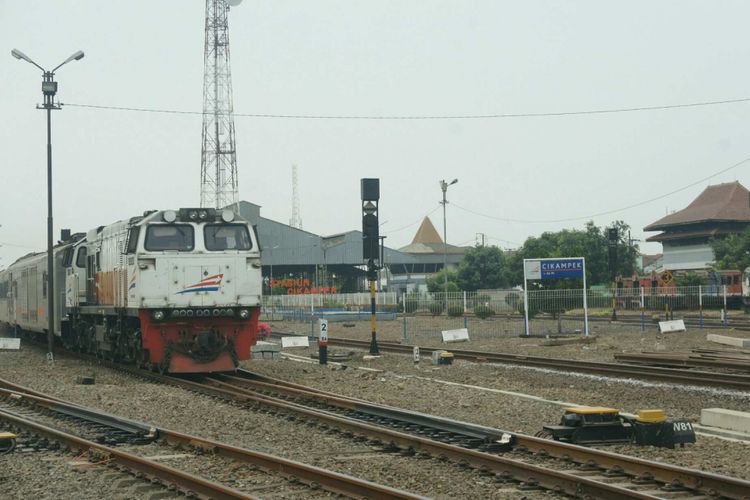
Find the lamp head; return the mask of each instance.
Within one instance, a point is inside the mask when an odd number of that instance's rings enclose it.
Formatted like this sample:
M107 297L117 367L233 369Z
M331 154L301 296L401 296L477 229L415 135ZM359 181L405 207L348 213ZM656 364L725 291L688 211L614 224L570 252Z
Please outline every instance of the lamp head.
M457 177L456 179L452 180L454 181L451 181L449 185L452 185L457 183L458 181Z
M32 61L23 53L17 49L13 48L11 51L12 56L20 60L24 60L28 62Z
M75 61L82 59L84 56L85 55L83 51L80 50L76 52L67 59L66 62L69 62L73 60L77 60Z

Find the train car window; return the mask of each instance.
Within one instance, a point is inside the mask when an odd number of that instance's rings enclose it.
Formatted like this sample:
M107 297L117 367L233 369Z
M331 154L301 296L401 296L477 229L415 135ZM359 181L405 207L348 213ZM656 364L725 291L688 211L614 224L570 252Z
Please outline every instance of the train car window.
M76 259L76 267L81 268L85 268L86 266L87 248L84 246L80 246L82 247L79 247Z
M73 251L74 251L73 247L69 247L64 250L62 261L62 267L67 268L71 267L73 258Z
M130 229L128 237L128 243L126 251L127 254L133 254L137 251L138 239L140 230L140 226L135 226Z
M189 251L193 250L194 246L194 233L193 226L186 224L151 224L147 228L144 248L148 251L161 251L166 250Z
M739 275L734 275L733 278L733 284L738 285L740 280Z
M243 224L207 224L204 228L205 248L210 251L237 250L250 250L252 247L252 241L247 226Z

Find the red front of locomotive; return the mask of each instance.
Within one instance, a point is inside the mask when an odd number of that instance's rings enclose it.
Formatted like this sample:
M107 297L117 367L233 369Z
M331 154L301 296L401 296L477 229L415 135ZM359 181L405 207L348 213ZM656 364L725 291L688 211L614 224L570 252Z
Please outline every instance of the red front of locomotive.
M236 369L240 361L249 359L252 346L257 342L257 330L260 311L258 307L248 308L179 309L168 311L143 309L139 313L144 361L164 371L172 373L214 372L231 371Z

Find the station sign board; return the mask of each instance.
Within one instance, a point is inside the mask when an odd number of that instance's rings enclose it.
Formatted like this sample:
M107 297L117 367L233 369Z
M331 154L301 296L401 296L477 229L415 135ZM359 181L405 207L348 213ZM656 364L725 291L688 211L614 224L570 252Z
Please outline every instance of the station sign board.
M533 280L538 280L568 278L583 278L585 266L583 258L563 258L561 259L529 259L524 262L526 274L526 279Z

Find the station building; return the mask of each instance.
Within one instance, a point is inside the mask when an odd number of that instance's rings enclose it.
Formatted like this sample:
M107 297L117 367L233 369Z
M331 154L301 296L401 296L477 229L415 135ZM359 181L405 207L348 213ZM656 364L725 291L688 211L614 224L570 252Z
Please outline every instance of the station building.
M368 291L368 285L362 253L362 231L354 230L323 236L260 216L260 205L241 200L237 205L231 207L254 226L261 246L262 266L265 292L269 292L272 285L274 289L283 288L287 294L342 293ZM443 247L442 240L429 219L425 217L411 244L397 250L381 244L383 266L377 283L380 290L403 293L415 290L426 289L426 277L443 268ZM461 259L466 248L447 245L448 267L455 266Z
M708 269L715 257L709 240L741 232L750 226L750 193L739 181L709 186L685 208L664 217L644 227L644 231L660 231L660 233L649 237L646 241L661 242L663 247L661 270L682 270L691 271Z

